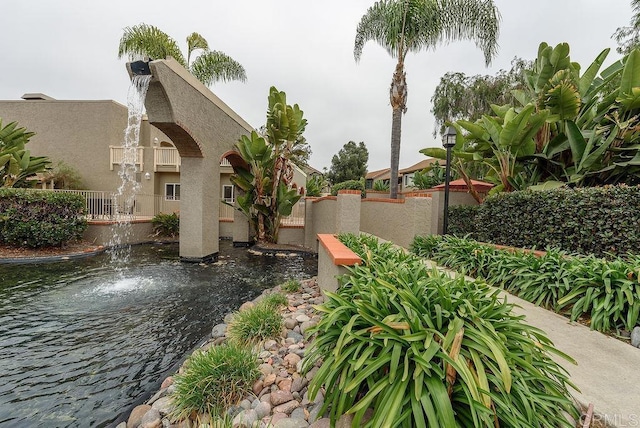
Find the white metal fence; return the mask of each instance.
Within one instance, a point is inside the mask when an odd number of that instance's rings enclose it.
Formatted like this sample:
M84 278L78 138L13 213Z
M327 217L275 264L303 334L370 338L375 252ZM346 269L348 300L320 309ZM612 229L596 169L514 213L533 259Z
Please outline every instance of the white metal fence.
M51 191L77 194L82 196L85 200L86 214L89 219L96 220L116 220L124 218L151 218L155 215L163 211L163 204L164 200L161 195L141 194L137 194L128 204L125 197L112 192L84 190L63 190L57 189Z
M302 200L295 205L294 206L291 215L283 218L281 221L281 226L304 226L305 222L305 204L304 200ZM220 207L220 220L233 221L234 215L234 208L225 204L221 202Z
M306 205L304 199L302 199L294 205L291 215L283 218L281 222L281 226L304 226L305 222L305 209Z
M136 219L149 219L158 214L164 212L164 199L163 195L139 194L135 195L132 204L127 204L124 197L111 192L84 190L67 190L55 189L50 191L72 193L80 195L85 199L85 205L88 219L95 220L116 220L125 218ZM301 199L293 208L291 215L283 218L281 222L281 226L305 226L305 201ZM219 219L225 221L234 221L234 208L225 204L221 200L219 210Z

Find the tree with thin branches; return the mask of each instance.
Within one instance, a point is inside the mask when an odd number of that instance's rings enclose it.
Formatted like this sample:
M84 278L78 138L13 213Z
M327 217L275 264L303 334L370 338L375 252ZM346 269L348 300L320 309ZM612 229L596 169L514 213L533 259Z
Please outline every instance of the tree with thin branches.
M628 54L635 48L640 47L640 0L631 0L631 5L633 13L629 26L619 27L613 35L614 40L618 43L617 52L624 55Z
M390 192L391 198L397 198L399 157L401 138L401 124L402 114L406 112L407 94L406 74L404 68L406 53L432 49L452 41L471 40L483 51L487 66L497 52L500 16L493 0L380 0L370 7L361 19L356 31L354 54L356 62L360 61L365 43L372 40L384 48L397 61L390 88L390 101L392 109Z
M214 83L220 81L224 82L234 80L246 81L246 72L242 65L223 52L210 50L207 40L202 36L195 32L187 37L187 51L186 60L176 41L155 26L143 24L125 28L119 45L118 58L125 56L130 60L135 60L147 57L151 59L164 59L168 57L172 57L205 85L209 86ZM194 53L198 54L193 59Z

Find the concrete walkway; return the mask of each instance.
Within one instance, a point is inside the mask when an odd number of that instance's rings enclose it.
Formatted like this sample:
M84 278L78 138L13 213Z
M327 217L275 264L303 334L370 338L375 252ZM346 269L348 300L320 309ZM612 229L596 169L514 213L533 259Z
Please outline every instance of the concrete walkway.
M640 349L634 347L629 344L596 331L578 323L572 323L565 317L535 305L501 290L501 295L506 296L508 302L517 305L513 312L525 316L525 322L544 331L553 342L556 348L573 358L578 364L572 364L560 358L554 358L569 372L571 380L581 391L572 391L574 398L586 408L591 402L594 406L594 419L591 426L640 427ZM430 261L424 261L428 265L452 275L460 275L447 268L443 268ZM466 277L470 282L475 279Z
M629 344L590 329L578 323L571 323L567 318L532 304L506 292L508 302L518 305L515 312L526 316L525 322L545 331L556 347L576 360L577 366L557 358L558 362L570 372L571 380L581 391L574 393L574 397L585 406L593 402L596 415L595 420L619 427L640 427L640 349L633 347Z

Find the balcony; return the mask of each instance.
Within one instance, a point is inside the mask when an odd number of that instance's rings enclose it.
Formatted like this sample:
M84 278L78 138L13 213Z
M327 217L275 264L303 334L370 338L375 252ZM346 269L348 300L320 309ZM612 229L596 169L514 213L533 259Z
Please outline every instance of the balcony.
M128 148L121 146L110 146L110 170L114 170L114 166L118 165L122 165L123 163L134 164L139 167L139 171L144 171L144 164L143 159L144 159L142 147L132 148Z
M154 172L179 172L181 164L181 158L176 148L164 147L154 147Z
M154 172L180 172L181 158L176 148L168 147L154 147ZM220 167L227 167L231 168L232 166L227 159L223 159L220 163Z

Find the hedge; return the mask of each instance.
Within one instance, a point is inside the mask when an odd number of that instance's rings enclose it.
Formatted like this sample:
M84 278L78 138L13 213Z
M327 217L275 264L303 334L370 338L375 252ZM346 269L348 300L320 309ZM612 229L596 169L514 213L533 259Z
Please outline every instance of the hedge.
M482 205L473 208L450 207L450 232L460 236L470 234L472 238L480 241L525 248L557 248L571 253L596 255L600 257L610 254L619 255L636 252L640 246L640 187L620 185L588 188L565 188L543 191L527 191L497 194L486 199Z
M331 195L337 195L339 190L360 190L364 196L365 188L363 180L348 180L343 182L337 183L331 187Z
M85 205L84 198L79 195L68 193L6 188L8 189L0 189L0 243L9 245L33 247L60 246L76 239L80 239L88 224L83 216L85 212Z

